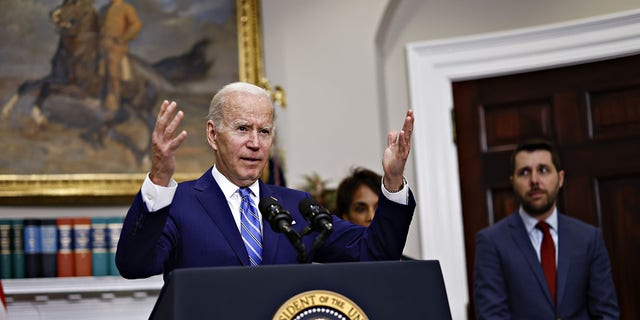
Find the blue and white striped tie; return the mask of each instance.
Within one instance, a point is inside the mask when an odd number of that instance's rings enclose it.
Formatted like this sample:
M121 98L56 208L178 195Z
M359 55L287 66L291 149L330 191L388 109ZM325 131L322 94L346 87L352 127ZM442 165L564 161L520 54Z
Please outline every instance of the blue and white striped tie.
M262 264L262 242L260 222L258 214L251 197L251 190L248 188L240 188L238 191L242 199L240 204L241 222L241 234L245 245L247 249L251 266L256 266Z

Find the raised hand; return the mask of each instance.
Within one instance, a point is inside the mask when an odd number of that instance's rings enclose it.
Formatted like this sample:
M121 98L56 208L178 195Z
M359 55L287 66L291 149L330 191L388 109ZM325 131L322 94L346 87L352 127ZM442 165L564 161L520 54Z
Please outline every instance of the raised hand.
M184 129L176 136L176 132L184 116L183 111L177 111L177 104L173 101L170 103L165 100L162 105L157 117L155 126L152 135L152 165L150 173L150 179L154 184L162 186L168 186L175 171L175 152L186 138L187 133Z
M413 111L410 108L407 112L402 129L400 132L393 131L389 132L387 146L383 154L382 163L384 173L383 182L385 188L390 191L396 191L402 188L403 182L403 175L404 169L411 147L411 139L414 121Z

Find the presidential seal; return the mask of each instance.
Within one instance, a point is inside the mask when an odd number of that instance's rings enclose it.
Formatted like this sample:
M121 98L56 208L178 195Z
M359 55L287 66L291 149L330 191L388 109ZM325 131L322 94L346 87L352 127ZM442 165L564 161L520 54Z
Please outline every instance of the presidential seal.
M363 320L368 319L364 312L352 301L344 296L334 292L323 290L313 290L298 294L288 300L278 309L272 320Z

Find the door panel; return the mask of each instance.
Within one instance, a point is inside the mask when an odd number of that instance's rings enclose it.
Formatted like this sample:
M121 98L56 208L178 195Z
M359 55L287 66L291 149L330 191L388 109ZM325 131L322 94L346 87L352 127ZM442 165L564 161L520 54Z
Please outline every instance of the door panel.
M640 216L637 212L640 208L640 175L598 180L598 186L601 206L598 210L604 225L612 226L604 231L605 240L608 244L609 254L616 257L612 262L612 267L614 278L619 293L618 297L620 304L625 306L623 318L632 320L631 315L640 315L640 307L637 302L640 289L640 281L638 281L637 270L640 270L640 261L638 257L638 248L640 248Z

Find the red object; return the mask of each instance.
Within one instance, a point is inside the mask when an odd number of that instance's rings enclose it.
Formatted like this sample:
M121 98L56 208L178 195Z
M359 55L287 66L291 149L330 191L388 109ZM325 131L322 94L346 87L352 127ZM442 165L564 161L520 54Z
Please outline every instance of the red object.
M57 223L59 242L60 242L57 255L57 277L71 277L75 276L75 265L73 249L73 218L57 218Z
M0 320L3 320L7 318L6 303L5 296L2 285L2 283L0 280Z
M556 261L555 246L553 240L549 231L549 225L545 222L540 222L535 226L543 232L543 236L540 253L541 257L541 262L542 268L546 278L551 294L554 304L557 303L556 296Z
M91 219L88 217L80 217L78 218L73 218L73 240L74 246L73 250L75 266L75 276L92 276L92 256L90 242Z

